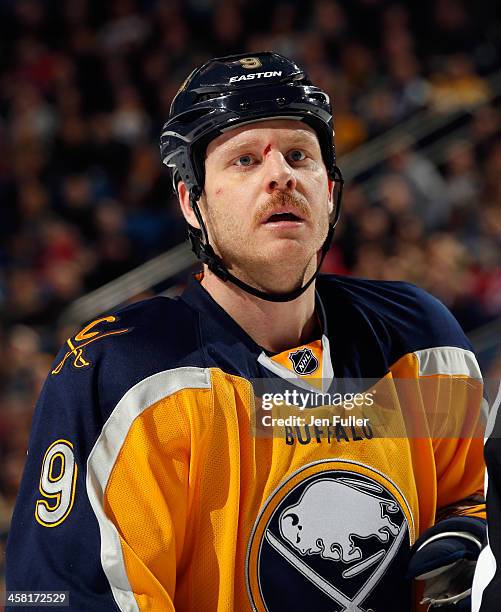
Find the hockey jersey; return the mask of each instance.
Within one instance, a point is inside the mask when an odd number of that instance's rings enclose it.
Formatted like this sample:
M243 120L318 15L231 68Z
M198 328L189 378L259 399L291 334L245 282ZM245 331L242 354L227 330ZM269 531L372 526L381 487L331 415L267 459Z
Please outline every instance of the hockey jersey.
M88 611L318 611L401 612L414 609L412 585L404 578L410 549L416 538L436 521L453 514L484 516L482 434L478 432L481 414L482 391L479 368L467 339L448 310L429 294L409 284L327 276L317 279L317 310L323 334L312 343L272 356L257 345L193 278L179 299L153 298L91 322L67 342L57 356L36 407L25 470L12 521L7 550L7 589L69 591L70 610ZM279 422L268 435L255 425L263 413L262 390L283 382L303 391L361 388L383 391L384 401L374 395L370 415L375 421L309 422L310 406L301 412L303 419ZM384 432L387 415L398 427Z

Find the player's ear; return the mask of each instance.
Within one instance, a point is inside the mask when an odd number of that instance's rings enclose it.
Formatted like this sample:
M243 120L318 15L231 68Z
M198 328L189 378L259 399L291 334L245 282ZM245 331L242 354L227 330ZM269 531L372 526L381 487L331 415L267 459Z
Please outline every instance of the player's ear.
M179 180L177 187L178 197L183 215L188 223L192 226L198 229L200 228L199 224L196 218L190 203L189 192L184 182Z

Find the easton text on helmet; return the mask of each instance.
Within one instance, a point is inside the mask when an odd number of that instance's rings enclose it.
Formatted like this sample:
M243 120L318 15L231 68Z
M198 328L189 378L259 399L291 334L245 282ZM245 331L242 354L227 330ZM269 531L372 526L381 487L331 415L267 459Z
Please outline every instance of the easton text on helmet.
M273 77L282 75L282 71L269 71L265 72L260 72L247 74L243 74L239 76L234 76L229 79L229 83L237 82L238 81L258 79L262 77L265 78Z

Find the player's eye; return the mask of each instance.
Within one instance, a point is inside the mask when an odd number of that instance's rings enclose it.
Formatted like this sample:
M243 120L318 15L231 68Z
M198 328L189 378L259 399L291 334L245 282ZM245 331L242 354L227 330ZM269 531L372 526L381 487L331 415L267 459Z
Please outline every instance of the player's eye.
M247 154L246 155L242 155L235 160L235 164L238 166L251 166L254 161L253 155Z
M290 159L294 162L303 161L306 157L305 153L301 150L291 150L288 155Z

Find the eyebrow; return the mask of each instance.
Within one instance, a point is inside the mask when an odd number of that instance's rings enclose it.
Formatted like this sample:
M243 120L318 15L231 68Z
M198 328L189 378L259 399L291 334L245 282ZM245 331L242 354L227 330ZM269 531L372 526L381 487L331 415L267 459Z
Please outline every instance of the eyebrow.
M255 138L249 137L237 142L231 140L224 143L223 148L224 153L228 152L237 151L243 149L255 147L263 147L263 140ZM287 137L286 144L287 146L291 146L319 144L314 133L303 131L300 133L295 132L293 136Z

